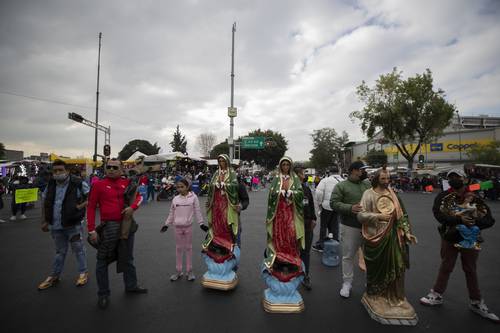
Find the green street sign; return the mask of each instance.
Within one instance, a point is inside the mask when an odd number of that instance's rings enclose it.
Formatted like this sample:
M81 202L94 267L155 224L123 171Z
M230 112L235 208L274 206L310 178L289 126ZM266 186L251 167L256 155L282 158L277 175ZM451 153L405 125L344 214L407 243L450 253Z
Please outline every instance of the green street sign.
M243 137L241 143L241 148L244 149L264 149L265 145L265 137Z

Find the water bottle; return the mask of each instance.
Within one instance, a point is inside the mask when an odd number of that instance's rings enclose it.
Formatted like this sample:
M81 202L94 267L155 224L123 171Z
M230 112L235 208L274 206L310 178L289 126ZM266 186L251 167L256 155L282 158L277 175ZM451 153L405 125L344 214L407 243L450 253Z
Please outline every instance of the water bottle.
M331 267L337 267L340 263L340 244L337 240L333 239L333 234L329 233L328 238L324 241L323 246L322 263L326 266Z

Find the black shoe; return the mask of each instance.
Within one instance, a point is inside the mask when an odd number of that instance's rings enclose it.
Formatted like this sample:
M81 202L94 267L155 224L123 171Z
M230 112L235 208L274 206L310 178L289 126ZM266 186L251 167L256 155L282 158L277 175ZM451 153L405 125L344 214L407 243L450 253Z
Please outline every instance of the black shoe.
M306 290L310 290L312 289L312 285L310 279L309 275L308 277L307 275L302 282L302 284Z
M137 286L134 288L130 289L126 289L126 293L137 294L144 294L148 293L148 289Z
M323 249L321 245L313 245L312 248L312 250L322 253L323 251Z
M98 307L101 309L106 309L108 307L109 303L109 297L107 296L99 296L98 299Z

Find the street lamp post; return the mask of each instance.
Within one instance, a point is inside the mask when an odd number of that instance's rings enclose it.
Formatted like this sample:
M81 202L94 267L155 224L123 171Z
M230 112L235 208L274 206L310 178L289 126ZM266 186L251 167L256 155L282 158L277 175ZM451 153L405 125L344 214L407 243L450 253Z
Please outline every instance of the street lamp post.
M103 132L105 136L105 146L110 146L110 133L111 129L110 126L106 127L84 118L80 115L76 113L68 113L68 118L76 122L78 122L90 127L94 128L97 133L98 130ZM94 159L93 157L94 165L94 170L95 168L95 163L97 160L97 156L99 156L99 154L97 154L97 150L95 150Z
M97 152L98 130L98 118L99 96L99 89L100 67L100 60L101 46L102 32L100 32L99 35L98 59L97 75L97 79L96 100L96 105L95 124L96 124L95 128L95 132L94 153L93 160L94 162L93 171L95 170L97 159Z
M236 25L235 21L232 27L232 47L231 70L231 93L230 100L231 104L228 110L228 115L230 118L230 134L228 142L229 146L229 157L231 162L233 162L235 149L234 144L234 136L233 132L234 128L234 119L237 115L237 111L234 105L234 47L235 37Z
M462 151L461 134L461 129L462 125L460 119L459 111L457 109L456 111L458 123L458 127L459 145L459 157L460 163L462 160Z

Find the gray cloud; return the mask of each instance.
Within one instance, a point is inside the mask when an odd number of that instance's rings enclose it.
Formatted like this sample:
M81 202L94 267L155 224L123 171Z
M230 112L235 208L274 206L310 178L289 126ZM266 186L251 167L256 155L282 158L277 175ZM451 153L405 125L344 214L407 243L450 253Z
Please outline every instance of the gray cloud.
M500 114L498 91L500 82L499 45L496 41L500 32L499 7L496 1L410 1L403 3L379 0L345 1L191 1L119 1L3 1L0 6L0 92L8 92L64 102L87 108L45 102L0 93L0 141L13 149L23 149L30 154L45 151L71 155L91 155L93 150L93 130L66 119L67 112L77 112L90 119L94 118L97 52L97 33L103 31L100 121L112 127L112 150L117 153L130 139L141 138L159 143L166 152L173 130L178 123L189 140L189 152L195 152L195 137L202 132L211 131L222 141L229 133L228 121L231 24L237 20L235 103L239 111L235 129L237 137L257 128L278 130L286 136L290 145L289 155L298 160L308 159L311 146L310 132L329 125L339 132L346 130L354 140L363 138L359 125L351 122L347 115L359 107L354 88L363 80L372 83L380 75L397 66L407 75L423 72L427 67L433 71L437 87L442 88L463 114Z

